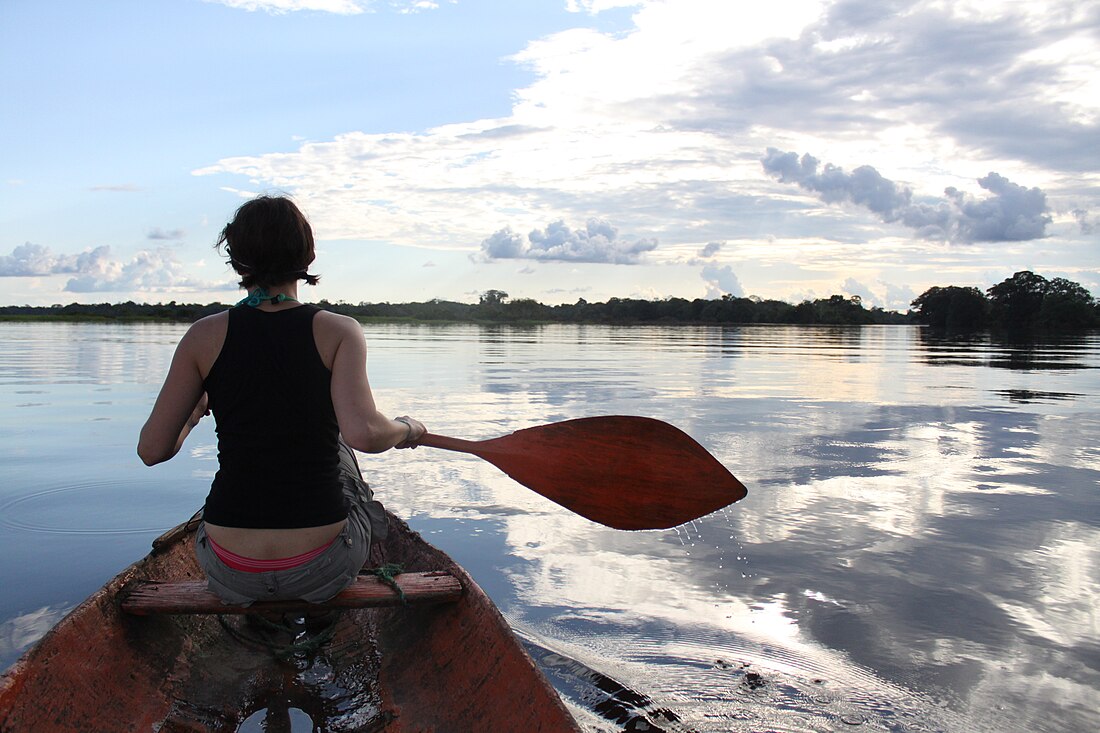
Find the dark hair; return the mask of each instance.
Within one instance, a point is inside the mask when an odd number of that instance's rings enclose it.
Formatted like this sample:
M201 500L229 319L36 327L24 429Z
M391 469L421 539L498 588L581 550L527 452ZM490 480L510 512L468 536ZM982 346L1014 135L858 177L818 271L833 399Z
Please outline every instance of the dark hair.
M311 285L316 285L320 278L306 270L316 257L312 229L305 217L293 202L285 197L265 195L252 199L238 208L232 220L221 231L215 248L220 249L223 244L231 266L241 277L240 286L246 289L277 286L300 279Z

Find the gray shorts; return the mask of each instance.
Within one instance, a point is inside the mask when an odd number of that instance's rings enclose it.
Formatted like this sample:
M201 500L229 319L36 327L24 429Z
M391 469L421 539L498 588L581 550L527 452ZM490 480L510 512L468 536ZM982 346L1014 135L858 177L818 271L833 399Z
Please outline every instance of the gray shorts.
M371 542L381 541L386 536L387 522L382 504L373 500L371 490L363 479L353 452L341 441L340 449L341 479L349 511L347 524L336 539L322 554L302 565L285 570L265 572L245 572L228 567L214 553L208 542L204 524L199 525L196 535L196 557L207 578L208 587L227 604L248 605L255 601L301 599L315 604L326 601L352 583L367 560Z

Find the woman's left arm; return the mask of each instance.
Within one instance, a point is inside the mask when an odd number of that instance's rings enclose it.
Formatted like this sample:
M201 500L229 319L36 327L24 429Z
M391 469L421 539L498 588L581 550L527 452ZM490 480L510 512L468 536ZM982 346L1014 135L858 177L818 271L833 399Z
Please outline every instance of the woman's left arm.
M138 455L146 465L151 466L168 460L176 455L190 431L208 411L207 401L199 366L199 339L193 326L184 336L177 347L167 376L148 419L141 431L137 448Z

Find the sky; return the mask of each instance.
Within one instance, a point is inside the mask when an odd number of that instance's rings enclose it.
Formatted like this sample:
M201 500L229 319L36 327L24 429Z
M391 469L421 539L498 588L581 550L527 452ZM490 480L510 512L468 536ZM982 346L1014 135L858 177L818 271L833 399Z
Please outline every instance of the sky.
M291 195L310 219L317 238L319 286L302 290L302 299L359 302L475 301L490 288L549 304L628 298L755 296L792 302L840 294L861 296L865 305L904 311L915 297L934 285L989 287L1024 269L1073 280L1100 294L1100 5L1076 0L833 0L269 0L4 0L0 5L0 238L0 305L46 305L76 302L236 302L236 278L213 244L239 204L258 193Z

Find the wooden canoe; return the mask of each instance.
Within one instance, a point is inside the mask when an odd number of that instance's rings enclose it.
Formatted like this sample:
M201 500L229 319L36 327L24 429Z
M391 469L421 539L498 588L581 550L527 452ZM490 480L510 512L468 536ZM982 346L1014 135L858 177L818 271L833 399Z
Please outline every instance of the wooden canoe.
M400 563L406 572L443 571L458 579L462 589L458 600L427 605L399 605L342 609L330 631L333 637L317 650L282 658L260 641L278 636L247 616L202 613L135 615L119 607L128 590L156 580L176 585L203 579L193 554L193 532L177 531L156 550L118 575L69 614L0 678L0 730L5 733L92 730L231 733L241 730L343 732L580 731L558 695L531 660L495 606L461 567L390 514L389 537L373 551L371 562Z

